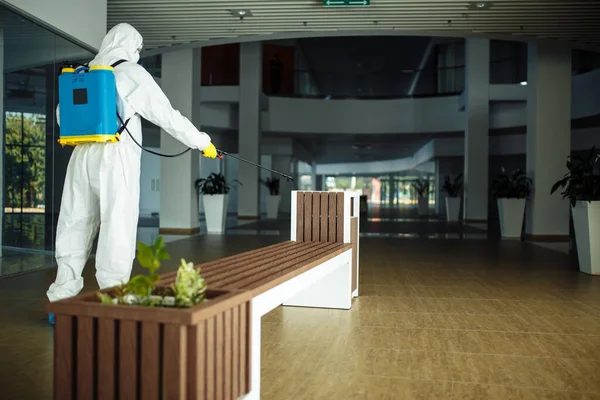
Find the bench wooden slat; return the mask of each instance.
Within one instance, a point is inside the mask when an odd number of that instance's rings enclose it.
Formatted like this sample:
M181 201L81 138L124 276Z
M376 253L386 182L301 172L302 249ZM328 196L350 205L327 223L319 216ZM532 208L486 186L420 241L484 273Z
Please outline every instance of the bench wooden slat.
M216 344L215 327L216 329L216 316L206 321L206 358L207 362L206 377L206 399L208 400L216 398L216 372L214 367L216 362L217 353L215 348Z
M321 203L320 200L321 196L320 193L310 193L311 200L312 204L312 219L311 223L312 227L311 241L315 242L320 240L320 219L321 211L320 207Z
M77 319L77 336L76 340L77 354L77 398L86 398L90 393L94 393L94 348L95 344L94 339L94 319L90 317L82 317Z
M54 382L54 399L71 399L73 396L74 376L73 378L74 361L75 355L73 349L74 338L72 337L73 329L73 317L69 316L57 315L55 323L54 342L55 350L54 361L55 365Z
M247 289L252 291L253 296L256 296L265 292L321 264L326 261L335 257L352 248L350 245L345 245L340 247L334 252L330 252L323 256L316 256L306 261L306 264L297 266L296 268L290 268L283 270L281 270L274 274L269 276L268 279L258 280L247 284L241 287L241 289Z
M234 400L232 397L232 386L233 382L232 375L233 339L232 330L233 323L232 318L232 311L231 309L224 312L224 327L225 331L224 340L225 341L224 346L224 396L225 400Z
M232 373L231 371L232 378L232 393L231 397L234 399L238 399L241 394L240 391L240 374L239 372L241 364L240 355L240 307L234 308L232 314L232 334L233 332L232 341Z
M225 351L224 328L224 321L223 314L216 315L216 339L215 348L216 352L215 361L215 368L217 372L216 377L216 394L215 399L223 399L225 381L223 372L224 370L224 355Z
M206 324L202 322L198 324L188 327L188 354L196 354L196 357L188 357L187 364L187 391L188 399L201 400L206 400L205 393L206 365L206 349L205 345L206 329L205 331Z
M336 208L337 204L336 197L336 193L330 192L328 195L328 242L336 242L336 226L337 226L335 218L336 214Z
M339 243L344 243L344 194L338 191L336 198L337 205L336 206L336 241Z
M289 251L279 254L264 254L259 257L255 257L251 260L240 260L233 268L223 271L220 269L214 269L203 274L204 277L207 282L212 282L219 281L224 278L230 278L235 277L256 267L264 266L265 262L269 261L272 263L276 263L296 257L307 252L313 251L317 248L328 245L325 243L316 242L314 243L305 243L293 247L293 251Z
M223 274L218 277L206 278L208 285L221 288L237 288L236 282L255 276L256 274L265 270L285 268L283 266L290 266L302 263L303 258L332 246L332 244L318 242L313 246L307 247L292 253L282 258L275 259L267 255L264 259L255 259L255 262L249 265L240 265L239 272L235 274Z
M141 383L140 388L142 399L159 400L159 387L160 377L159 364L158 360L160 356L160 326L158 323L144 322L141 325L141 360L140 370Z
M226 267L232 261L238 262L241 256L245 259L250 259L258 254L269 252L278 252L286 248L291 246L296 243L291 241L287 241L272 245L237 254L201 264L200 264L203 272L205 268L209 268L212 266L218 266L222 268ZM167 273L161 275L161 280L166 280L176 277L176 271Z
M264 265L266 266L253 274L249 274L248 277L242 280L228 280L223 287L228 288L228 287L237 288L247 288L256 285L269 284L271 279L275 276L279 276L279 274L287 271L288 269L292 271L301 269L312 260L326 260L330 254L334 253L342 247L333 244L329 244L325 246L321 246L313 252L304 253L300 256L284 263L277 262ZM342 246L348 250L350 246Z
M252 303L248 301L247 305L240 305L240 338L241 342L240 347L240 362L239 381L240 393L248 393L251 389L251 367L252 349L247 347L247 343L252 343L251 326L252 323L251 318L251 311Z
M297 223L296 230L296 241L302 242L305 241L304 236L304 219L305 211L304 196L302 192L297 192L296 223Z
M119 358L119 388L120 398L135 398L137 390L137 351L137 323L134 321L121 321L119 325L120 346L118 350Z
M186 377L187 375L186 364L187 346L186 348L187 339L186 335L187 331L185 326L170 324L165 324L164 329L164 335L163 358L164 362L163 367L163 389L165 398L184 400L186 397Z
M299 251L309 243L300 243L288 242L292 245L279 248L275 251L269 252L268 251L254 254L252 257L246 257L241 255L236 259L231 259L227 265L212 264L211 266L200 265L202 276L206 279L213 279L217 276L224 275L229 275L242 268L242 269L258 260L264 260L265 257L275 259L281 258L291 253Z
M293 242L289 241L289 246L279 248L273 252L266 251L259 253L254 253L252 257L248 257L245 253L239 254L235 257L229 260L228 265L222 266L216 263L211 263L207 268L205 264L201 264L195 267L200 269L201 273L204 279L210 283L222 277L227 277L234 276L238 273L242 272L255 265L264 263L264 259L275 260L280 260L291 255L297 254L304 251L309 251L316 246L323 245L319 243L299 242ZM161 276L160 285L164 286L168 286L176 280L176 275L170 274L167 276ZM219 286L210 285L214 288Z
M303 198L304 204L304 241L310 242L312 239L312 196L304 194Z
M319 241L328 241L329 223L328 215L329 207L329 203L328 201L329 197L327 193L320 193L320 232Z
M117 360L115 358L115 320L108 318L98 318L98 382L102 382L98 386L98 400L111 400L115 398L115 378Z

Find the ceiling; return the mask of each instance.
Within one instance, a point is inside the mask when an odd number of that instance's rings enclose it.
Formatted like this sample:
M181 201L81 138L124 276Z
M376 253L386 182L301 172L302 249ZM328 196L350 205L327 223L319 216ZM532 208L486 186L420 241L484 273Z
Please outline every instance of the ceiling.
M467 0L372 0L369 7L323 7L323 0L249 0L245 1L213 0L108 0L108 26L121 22L130 22L144 35L146 48L214 39L296 32L304 33L346 31L369 31L376 30L404 32L410 35L449 35L460 36L472 34L513 35L527 38L536 37L566 40L581 44L587 44L600 49L600 0L495 0L488 9L471 9ZM242 20L230 14L230 10L249 9L253 15Z

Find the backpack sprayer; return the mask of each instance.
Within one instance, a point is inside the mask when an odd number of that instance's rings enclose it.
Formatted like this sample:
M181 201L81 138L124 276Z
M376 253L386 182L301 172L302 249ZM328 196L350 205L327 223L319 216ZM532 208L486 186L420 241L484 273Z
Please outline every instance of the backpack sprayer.
M162 157L169 158L178 157L188 152L191 148L176 154L166 155L144 148L133 136L127 128L129 120L123 121L117 110L114 112L117 99L116 83L113 69L127 60L120 60L109 66L93 66L83 65L76 67L71 63L64 63L59 78L59 102L61 106L60 119L60 135L58 142L62 145L74 146L89 143L114 143L118 142L123 131L127 132L136 145L146 152ZM284 177L289 181L294 181L293 177L223 151L217 149L217 157L222 160L224 155Z

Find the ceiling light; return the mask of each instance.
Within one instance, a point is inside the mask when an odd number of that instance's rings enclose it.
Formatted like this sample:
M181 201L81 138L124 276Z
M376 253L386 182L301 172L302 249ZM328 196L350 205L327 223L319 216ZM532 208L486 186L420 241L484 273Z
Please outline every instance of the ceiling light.
M492 2L488 1L474 1L468 3L468 8L470 9L479 10L483 10L488 9L492 6Z
M527 85L527 81L524 81L520 82L520 85L525 86Z
M251 10L247 9L236 9L232 10L229 10L232 15L236 17L243 18L247 17L252 16L252 14Z

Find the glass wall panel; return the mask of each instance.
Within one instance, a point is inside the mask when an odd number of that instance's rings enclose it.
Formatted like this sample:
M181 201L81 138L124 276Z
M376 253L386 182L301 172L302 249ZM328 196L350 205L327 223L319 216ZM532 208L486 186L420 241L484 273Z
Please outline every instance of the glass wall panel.
M57 142L59 132L55 112L58 99L57 78L63 61L87 61L94 56L91 52L42 27L13 11L0 5L0 69L3 81L0 108L3 129L2 156L2 259L0 265L0 275L24 272L53 265L53 255L56 226L66 168L72 149L68 147L62 148Z

